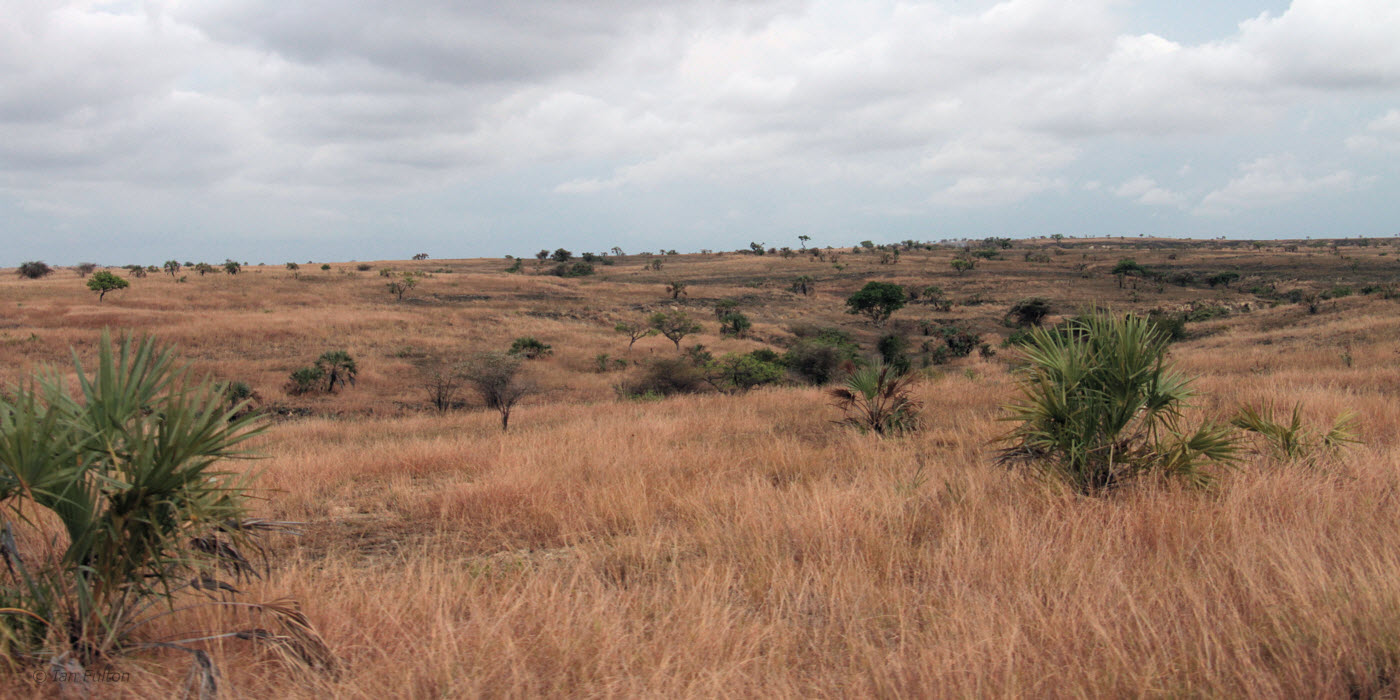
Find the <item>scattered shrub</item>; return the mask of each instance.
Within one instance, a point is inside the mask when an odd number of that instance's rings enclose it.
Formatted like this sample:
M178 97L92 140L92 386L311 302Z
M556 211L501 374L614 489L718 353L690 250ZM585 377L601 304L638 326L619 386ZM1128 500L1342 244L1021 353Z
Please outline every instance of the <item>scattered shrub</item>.
M647 365L641 374L620 386L618 391L624 396L634 398L649 396L668 396L701 391L706 383L704 373L689 360L682 357L658 358Z
M774 352L759 350L747 354L727 353L720 358L707 363L705 367L706 381L722 392L746 392L756 387L780 382L786 371Z
M737 312L732 312L725 315L721 320L721 334L742 338L752 326L750 319L744 314Z
M74 266L74 271L80 278L84 278L88 275L93 273L97 266L95 263L87 262L81 262Z
M1039 326L1043 320L1052 310L1048 300L1038 297L1033 297L1020 300L1011 306L1005 318L1018 327Z
M17 269L18 276L28 279L39 279L53 273L53 268L44 262L40 261L28 261L21 264Z
M532 360L553 354L551 346L531 336L516 338L508 351L508 355L521 357Z
M355 266L358 271L365 272L374 269L372 265L368 263L360 263Z

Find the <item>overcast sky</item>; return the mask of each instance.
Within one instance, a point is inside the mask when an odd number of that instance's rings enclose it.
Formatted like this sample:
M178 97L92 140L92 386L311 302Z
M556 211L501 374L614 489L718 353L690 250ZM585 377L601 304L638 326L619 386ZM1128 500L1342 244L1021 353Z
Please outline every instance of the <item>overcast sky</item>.
M1400 225L1400 3L1395 0L1045 0L901 2L874 0L160 0L133 2L2 0L0 33L0 266L27 260L161 263L164 259L267 262L530 254L542 248L654 250L796 245L799 234L821 243L1063 234L1264 237L1393 236Z

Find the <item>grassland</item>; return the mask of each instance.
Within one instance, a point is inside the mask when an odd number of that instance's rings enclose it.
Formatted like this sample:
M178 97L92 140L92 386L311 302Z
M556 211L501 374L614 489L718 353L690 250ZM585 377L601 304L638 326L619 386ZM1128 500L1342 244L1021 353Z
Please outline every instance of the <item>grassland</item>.
M100 302L69 269L35 281L0 274L0 380L10 382L75 353L89 358L103 327L159 336L202 372L250 384L276 423L258 443L259 516L305 523L303 536L273 541L270 574L244 592L253 601L293 596L342 660L336 678L290 668L262 649L232 640L210 646L229 697L698 696L1107 696L1394 697L1400 656L1400 299L1358 291L1400 282L1400 249L1389 241L1322 247L1112 239L1024 242L962 275L950 268L954 249L907 251L892 265L870 252L829 257L727 254L625 257L583 279L503 272L505 260L333 263L330 271L250 265L239 275L149 275ZM1187 325L1187 338L1173 346L1172 362L1199 379L1195 414L1225 419L1242 404L1301 404L1314 424L1356 410L1361 445L1310 465L1251 454L1206 490L1147 480L1104 497L1084 497L994 462L1002 405L1016 392L1002 315L1016 299L1047 297L1060 315L1097 303L1123 310L1218 308L1230 313ZM630 353L613 325L679 306L704 322L705 332L687 340L720 352L785 347L798 322L841 327L870 349L881 332L844 313L843 299L870 279L943 288L956 303L947 313L914 304L896 314L890 327L917 338L921 319L955 322L977 331L998 351L920 370L925 430L889 440L840 428L822 388L798 385L645 401L619 400L614 387L636 369L597 372L599 352L641 363L676 353L665 338L642 339ZM472 397L460 411L430 411L422 369L528 335L552 344L556 354L526 366L540 391L524 400L507 431ZM130 679L94 690L104 696L147 697L182 693L187 656L139 654L115 662ZM346 349L361 366L357 385L331 395L287 396L287 374L330 349ZM1109 271L1125 256L1164 274L1238 272L1228 287L1115 278ZM755 324L748 338L720 337L711 309L718 299L734 299ZM227 628L234 622L207 612L163 622L154 637ZM380 267L427 274L401 303L386 291ZM16 697L54 693L21 673L0 678L0 691ZM789 290L799 274L816 279L811 296ZM672 300L663 289L672 280L686 281L688 295ZM1277 301L1291 289L1315 303Z

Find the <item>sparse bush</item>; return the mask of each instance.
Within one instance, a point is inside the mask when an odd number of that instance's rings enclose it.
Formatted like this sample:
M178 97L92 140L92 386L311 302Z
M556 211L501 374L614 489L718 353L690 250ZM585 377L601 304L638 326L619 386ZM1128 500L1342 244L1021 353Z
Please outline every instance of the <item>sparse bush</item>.
M284 267L288 270L295 271L299 270L300 266L297 262L286 262Z
M731 299L722 299L715 302L714 309L715 318L720 321L727 315L737 309L738 301Z
M785 372L783 366L772 351L756 351L749 354L727 353L718 359L710 361L705 368L707 382L722 392L746 392L756 387L775 383L781 380Z
M84 278L93 273L97 266L95 263L87 262L81 262L74 266L75 273L81 278Z
M297 396L319 390L321 381L325 373L317 367L310 366L297 369L290 374L289 380L283 389L290 395Z
M535 359L553 354L552 346L530 336L516 338L508 351L509 355L522 357L526 359Z
M465 377L477 390L487 407L500 412L502 431L508 430L510 415L517 401L535 390L533 385L520 377L521 362L520 357L498 352L482 352L475 355L469 360L465 368Z
M211 265L204 262L199 262L194 267L195 271L202 277L209 273L214 271L216 269Z
M1223 272L1212 275L1206 279L1208 286L1212 288L1221 285L1228 288L1230 283L1240 278L1239 273L1233 272Z
M227 259L223 265L225 273L231 275L237 275L241 270L241 264L231 259Z
M430 256L426 253L419 253L412 256L412 260L417 261L427 260Z
M555 276L567 278L573 278L593 275L595 271L593 266L586 262L576 262L572 264L566 264L562 263L556 266L550 273Z
M53 273L53 269L47 263L40 261L28 261L21 264L17 269L17 275L23 278L30 279L39 279Z
M181 268L180 262L176 260L168 260L164 262L163 267L166 273L167 273L173 278L176 276Z
M134 278L140 279L147 277L147 272L145 266L132 264L131 265L122 266Z
M456 396L462 385L464 380L461 369L444 362L437 362L423 368L421 385L426 392L430 403L438 412L445 412L456 406Z
M744 314L737 312L732 312L725 315L721 320L721 335L731 335L735 337L743 337L752 326L750 319Z
M1018 327L1039 326L1044 318L1050 313L1052 309L1048 300L1038 297L1033 297L1017 301L1009 310L1005 318Z
M370 271L374 267L368 263L359 263L355 266L358 271L365 272Z
M964 259L958 258L952 260L950 263L951 267L960 275L975 268L975 262L970 259Z
M910 367L910 360L906 353L909 346L909 340L901 334L891 333L883 336L878 340L876 348L884 364L900 374L907 372Z
M625 383L619 387L619 392L624 396L633 398L647 396L668 396L702 391L706 383L704 372L688 359L681 357L659 358L648 364L640 375Z
M803 275L794 279L791 286L792 291L799 293L805 296L811 295L815 288L815 281L810 275Z
M881 437L892 436L915 430L920 427L919 410L922 406L913 399L909 391L914 381L914 375L901 373L882 363L876 363L856 370L847 379L845 387L833 389L829 392L845 415L839 423L855 427L863 432L872 431Z
M834 380L841 371L853 369L860 349L847 333L834 328L799 327L793 329L800 339L788 349L781 360L789 369L803 379L815 385L822 385Z
M1021 400L1007 406L1007 419L1020 423L1005 439L1015 444L1003 451L1002 461L1029 463L1060 476L1080 493L1092 494L1116 487L1145 472L1184 478L1198 484L1209 480L1202 468L1206 462L1229 464L1235 459L1235 444L1226 427L1208 423L1188 431L1181 426L1183 407L1192 394L1187 378L1165 367L1167 341L1145 318L1097 312L1071 320L1066 332L1036 328L1023 350L1027 364L1020 373Z
M677 299L686 294L687 283L676 280L672 280L666 284L666 292L673 300Z
M550 255L550 259L558 263L567 263L572 257L572 253L565 249L559 248Z

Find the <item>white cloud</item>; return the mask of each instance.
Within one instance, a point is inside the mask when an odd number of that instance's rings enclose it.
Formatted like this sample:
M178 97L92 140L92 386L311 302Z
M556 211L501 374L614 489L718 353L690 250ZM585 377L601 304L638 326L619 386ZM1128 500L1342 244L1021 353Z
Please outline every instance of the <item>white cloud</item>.
M1152 178L1140 175L1125 182L1114 190L1114 194L1120 197L1134 200L1138 203L1150 206L1182 206L1185 201L1185 197L1162 187Z
M523 4L484 0L311 0L291 4L269 0L173 1L129 11L95 3L20 2L0 32L0 204L55 217L202 190L236 212L274 202L285 211L338 211L350 204L506 182L522 199L558 191L577 203L598 192L698 187L853 193L830 208L866 212L859 189L891 193L881 208L930 212L943 205L996 213L1001 205L1041 195L1087 198L1092 186L1150 207L1185 206L1188 195L1235 177L1200 202L1202 211L1237 212L1320 189L1354 187L1377 163L1363 154L1400 148L1400 109L1363 126L1318 120L1311 128L1319 141L1348 143L1350 157L1314 175L1295 162L1265 159L1224 175L1212 163L1239 161L1245 152L1310 152L1283 141L1299 112L1400 98L1400 7L1392 0L1296 0L1283 13L1245 19L1233 35L1194 45L1122 31L1121 0L868 0L542 0ZM1183 161L1170 188L1133 172L1168 173ZM1239 138L1259 139L1222 155L1213 147ZM1144 165L1116 154L1147 153L1164 161ZM57 192L72 199L71 207L51 207ZM499 212L472 212L486 222Z
M1350 150L1362 152L1389 151L1400 151L1400 109L1391 109L1384 115L1370 122L1362 133L1349 137L1345 143Z
M1276 205L1314 194L1353 189L1358 183L1358 177L1348 170L1341 170L1314 177L1306 176L1296 158L1290 155L1260 157L1241 166L1241 173L1223 187L1210 193L1204 197L1196 211L1202 214L1222 214L1238 210Z

